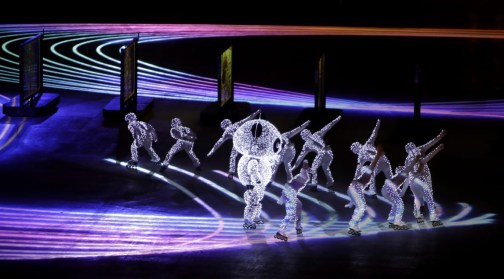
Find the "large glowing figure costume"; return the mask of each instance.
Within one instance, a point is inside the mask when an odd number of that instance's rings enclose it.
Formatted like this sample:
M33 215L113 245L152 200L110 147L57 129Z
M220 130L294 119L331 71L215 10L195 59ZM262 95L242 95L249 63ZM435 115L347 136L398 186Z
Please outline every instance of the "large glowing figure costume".
M353 214L349 223L349 227L348 234L355 235L360 235L361 231L359 227L359 223L364 215L367 205L364 196L364 189L371 180L378 162L383 153L384 152L379 145L377 152L369 166L363 166L361 171L358 176L354 176L354 178L351 182L348 188L347 193L350 198L350 202L344 207L350 208L355 206Z
M234 134L240 126L241 126L246 122L252 119L262 111L257 109L257 111L245 118L233 124L230 119L225 119L221 122L220 126L224 131L222 135L215 144L207 155L207 157L211 156L226 140L232 139ZM228 174L231 179L236 172L236 160L238 153L233 145L230 156L229 166L229 170Z
M193 150L194 142L197 138L196 135L190 128L183 126L181 120L178 118L173 118L171 122L171 128L170 133L172 138L176 140L175 144L171 148L165 157L164 161L162 163L160 171L165 171L174 155L178 152L184 150L192 161L194 167L198 170L200 170L200 162Z
M415 174L410 172L408 180L404 183L402 192L403 196L409 185L414 195L414 215L418 223L423 223L424 221L423 215L421 211L421 208L424 202L426 203L429 213L430 220L433 226L443 225L436 212L435 204L433 196L433 191L432 180L430 170L426 163L421 172ZM418 147L412 142L406 144L405 148L407 155L405 165L419 155L424 156L425 152L439 142L447 133L443 130L436 137L425 144Z
M386 179L381 191L383 196L392 204L390 213L388 217L389 227L396 230L402 230L409 229L409 226L402 221L404 210L404 205L401 193L401 187L411 174L413 177L417 177L421 174L423 169L426 165L438 152L445 147L441 144L426 156L422 158L419 153L415 160L410 161L409 165L397 167L395 175L391 179Z
M357 177L363 172L363 167L366 163L371 162L376 154L376 149L374 145L380 126L380 119L378 119L376 124L369 139L363 144L356 142L353 143L350 148L352 152L358 156L357 161L358 165L356 169L355 177ZM373 198L377 199L376 192L375 177L381 172L383 172L386 178L389 179L393 176L390 162L384 153L379 161L369 184L369 193Z
M269 122L261 119L251 120L246 122L237 129L233 136L233 147L242 155L238 163L238 177L242 185L246 186L246 190L244 194L244 198L246 205L244 211L244 222L243 227L246 229L255 229L257 224L264 223L260 218L262 207L261 202L265 193L265 188L271 179L275 163L278 159L281 148L282 141L281 136L276 127Z
M135 168L138 164L138 148L143 147L145 148L151 158L151 162L159 163L160 159L156 152L154 150L152 146L152 142L157 142L157 135L155 129L149 124L145 122L137 120L137 116L132 112L125 115L125 120L128 124L128 129L133 137L133 142L130 147L131 153L131 159L128 163L128 168Z
M277 172L280 165L283 164L285 169L286 175L286 181L289 182L293 179L292 170L292 162L296 154L296 151L294 143L290 142L290 139L299 133L309 125L310 121L308 120L298 127L282 134L281 135L283 141L282 146L282 150L280 151L279 158L274 167L273 176Z
M301 216L302 208L302 203L298 197L298 193L303 190L311 178L310 168L307 160L304 160L300 173L295 176L292 180L285 184L283 189L282 194L277 203L280 204L285 204L286 214L284 218L281 222L280 227L274 237L281 240L287 241L288 239L286 234L288 223L294 223L295 225L297 235L302 234Z
M312 163L311 169L312 177L311 182L312 190L316 190L318 181L317 178L317 169L321 166L324 172L327 181L326 183L327 187L331 187L335 183L330 170L330 165L333 159L333 153L329 145L326 145L323 138L326 133L337 123L341 120L341 116L339 116L329 123L320 130L312 134L307 128L300 132L301 137L305 142L299 155L298 156L293 168L294 169L298 167L304 159L307 154L311 152L316 152L317 154Z

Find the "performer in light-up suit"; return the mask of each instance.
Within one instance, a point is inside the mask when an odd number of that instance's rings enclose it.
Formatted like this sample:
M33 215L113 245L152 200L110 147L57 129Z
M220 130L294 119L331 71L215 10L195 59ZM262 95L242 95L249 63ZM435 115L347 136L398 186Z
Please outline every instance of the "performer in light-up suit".
M276 127L269 122L261 119L247 121L234 132L233 141L233 147L242 155L238 163L238 177L243 186L247 186L244 195L245 204L243 229L255 229L257 224L265 223L260 217L262 206L261 202L265 193L265 188L271 179L274 166L278 159L281 148L282 141L281 136Z
M391 179L386 179L381 191L383 196L392 203L391 211L388 217L389 227L396 230L404 230L410 228L402 220L404 209L404 205L401 193L401 187L410 175L415 178L421 175L423 169L430 160L440 151L444 148L443 143L423 158L419 155L417 155L417 162L409 165L405 167L401 166L396 168L396 173Z
M226 141L233 138L233 136L237 129L246 122L252 119L262 111L258 110L246 118L245 118L233 124L229 119L224 119L221 123L221 127L224 131L223 134L215 144L207 155L207 157L210 156ZM229 169L228 175L231 179L236 172L236 159L238 154L236 150L233 145L230 156Z
M299 166L309 152L316 152L317 154L312 164L311 168L312 178L310 183L315 191L318 182L317 177L317 169L321 166L327 179L326 186L331 187L334 182L330 169L330 165L333 159L333 153L329 145L326 145L323 139L324 135L337 123L341 120L341 116L339 116L329 123L320 130L312 134L307 128L300 132L301 137L305 142L293 168L294 169Z
M287 241L288 239L286 234L288 223L294 223L295 225L297 234L302 234L301 216L302 208L302 203L298 197L298 193L303 190L306 185L311 179L310 168L308 160L304 160L302 167L300 171L290 182L285 184L280 199L276 202L279 204L285 204L286 214L285 218L281 221L280 227L274 237L281 240Z
M402 194L403 196L409 185L414 195L414 215L418 223L423 223L424 221L423 215L421 211L421 207L425 201L429 212L429 217L433 226L438 226L443 225L436 212L435 204L433 196L433 190L431 174L427 164L423 167L422 171L415 175L412 172L403 187ZM423 145L418 147L412 142L406 144L405 148L407 155L405 165L419 155L423 157L427 150L434 146L437 143L447 134L443 129L435 138Z
M309 125L310 121L307 121L298 127L288 132L283 133L281 136L283 141L282 146L283 146L280 152L279 159L276 163L274 168L273 175L277 172L280 165L283 164L285 169L286 175L286 181L289 182L293 179L292 171L292 167L291 163L294 158L296 154L295 144L290 142L290 139L296 135L304 129Z
M200 162L193 150L194 142L197 138L196 135L190 128L183 126L181 120L178 118L173 118L171 122L171 128L170 133L173 139L176 139L176 142L171 148L165 157L160 170L162 173L167 168L171 161L171 160L176 153L182 150L184 150L187 154L191 160L194 166L198 170L200 170Z
M130 149L131 151L131 159L128 163L128 168L135 168L138 164L138 153L137 149L141 147L145 148L151 158L151 162L159 163L160 159L156 152L154 150L152 146L152 142L157 142L157 135L155 129L151 125L147 123L142 121L138 121L136 115L132 112L125 115L125 120L128 124L128 129L132 135L134 139Z
M375 140L377 136L380 125L380 119L378 119L376 124L369 139L363 144L358 142L354 142L351 146L351 151L358 156L357 160L358 164L355 175L357 177L361 174L363 166L368 162L372 161L376 153L376 149L374 145ZM393 176L392 171L391 165L385 153L380 159L376 168L373 176L369 185L369 193L373 198L377 198L376 194L375 177L381 172L383 172L386 178L389 179Z
M355 206L355 208L351 219L349 223L349 227L348 234L355 235L360 235L361 231L359 227L359 223L364 215L367 205L364 196L364 189L371 180L375 169L378 162L383 153L382 147L378 145L377 152L369 166L363 166L362 169L363 169L358 176L356 175L350 184L348 188L347 193L350 198L350 202L344 207L350 208Z

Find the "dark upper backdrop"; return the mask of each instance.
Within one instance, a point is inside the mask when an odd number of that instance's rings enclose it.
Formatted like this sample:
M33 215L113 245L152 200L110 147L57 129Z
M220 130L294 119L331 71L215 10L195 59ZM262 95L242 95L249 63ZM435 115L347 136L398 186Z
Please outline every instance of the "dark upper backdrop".
M118 1L105 6L103 1L72 1L53 3L47 1L28 4L24 2L10 2L0 17L0 22L5 23L14 22L18 23L37 22L94 22L165 23L211 23L234 24L287 24L316 25L373 26L474 28L502 29L504 25L504 2L496 0L446 0L440 1L428 0L392 1L388 0L376 1L348 0L320 1L298 1L278 3L255 1L230 2L220 1L200 2L184 1L158 1L148 0L135 2L129 1Z

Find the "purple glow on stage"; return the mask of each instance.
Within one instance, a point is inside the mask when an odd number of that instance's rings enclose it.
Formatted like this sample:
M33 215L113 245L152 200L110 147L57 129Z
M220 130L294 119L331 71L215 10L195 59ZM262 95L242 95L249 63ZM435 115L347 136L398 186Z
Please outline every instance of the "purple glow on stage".
M222 218L222 230L215 230L220 227L219 221L212 217L170 216L155 214L142 210L126 213L129 209L96 208L97 212L89 211L85 212L62 208L31 208L19 206L0 206L0 259L7 260L110 256L140 255L204 250L246 246L253 244L256 240L248 238L242 227L243 218ZM325 238L346 237L347 222L333 220L320 223L310 222L305 225L304 240ZM494 214L486 214L476 217L470 218L471 207L467 204L460 203L462 210L453 217L446 220L445 227L488 224L493 223ZM257 242L272 244L277 241L272 238L281 220L269 220L269 226L256 232L267 237ZM371 221L365 226L365 234L373 234L389 231L381 228L379 222ZM427 229L415 227L413 229Z
M279 242L273 238L282 220L269 218L269 214L265 213L266 223L254 231L243 231L243 216L225 218L203 196L198 196L190 189L179 184L165 176L145 168L137 167L137 173L144 179L155 179L163 183L168 187L174 187L209 212L208 216L188 216L185 210L181 215L152 213L148 210L125 208L101 204L89 205L87 210L83 210L81 204L78 210L70 208L47 208L0 204L0 260L25 260L67 258L165 254L216 249L246 247L256 243L271 245ZM311 201L315 207L321 207L323 214L308 211L303 214L303 235L297 237L306 240L317 239L348 238L347 233L348 221L337 218L336 210L327 204L318 201L304 192L300 197ZM478 216L471 216L472 207L465 203L459 203L461 209L452 216L442 216L445 228L489 224L494 223L495 214L489 213ZM374 210L370 210L363 226L365 236L380 233L402 233L383 227L386 216L381 216ZM212 186L210 189L223 193L228 199L237 201L237 197L231 195L222 187L218 187L218 182L202 176L192 187ZM170 165L170 170L192 177L200 177L189 171ZM349 196L336 192L343 200L332 205L336 209L343 208ZM130 172L126 167L127 163L105 158L106 162L113 163ZM419 226L415 224L411 229L418 230L432 229L429 225ZM229 203L228 206L243 207L243 201L237 203ZM327 193L329 191L319 184L319 189ZM275 188L280 188L281 184L273 183ZM271 194L271 198L279 198L275 195Z
M504 39L504 30L444 29L386 28L321 27L313 26L180 25L154 24L45 24L39 25L18 24L14 25L0 25L0 82L16 83L18 74L18 57L15 50L19 42L44 29L45 33L45 42L50 45L51 57L44 57L44 87L49 88L119 95L120 60L116 58L119 48L135 34L141 33L140 44L161 41L211 37L248 36L397 36L424 37ZM144 61L139 61L138 88L138 95L159 98L212 102L216 100L217 80L172 70ZM249 102L255 104L300 107L313 107L313 94L262 87L235 82L235 100ZM429 116L504 118L504 98L498 100L422 103L422 114ZM327 98L327 108L376 113L413 114L413 102L396 103L373 102L336 98Z

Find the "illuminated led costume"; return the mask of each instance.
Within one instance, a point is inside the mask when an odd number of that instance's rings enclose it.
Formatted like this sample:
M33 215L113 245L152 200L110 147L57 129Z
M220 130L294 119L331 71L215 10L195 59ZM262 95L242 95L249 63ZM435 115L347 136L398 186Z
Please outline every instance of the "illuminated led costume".
M380 120L378 119L376 124L369 139L363 144L356 142L353 143L350 148L352 152L358 156L357 161L358 165L356 169L355 177L358 177L361 173L363 171L362 168L366 163L371 162L376 154L376 149L374 145L375 140L377 136L380 125ZM377 166L375 169L374 174L369 185L369 193L373 198L377 198L376 194L375 177L381 172L383 172L386 178L389 179L393 176L392 171L391 165L386 155L383 155L378 162Z
M442 223L437 215L433 195L432 180L430 170L427 164L425 165L420 173L415 175L411 172L409 177L403 186L403 196L409 185L414 195L414 215L418 223L423 223L424 221L423 215L421 211L421 207L425 201L429 212L430 220L433 226L440 226ZM406 144L405 149L407 153L405 164L406 165L418 155L424 156L425 152L439 142L447 133L443 130L435 138L423 145L418 147L412 142Z
M286 181L289 182L293 179L292 170L292 165L291 163L294 158L296 154L296 150L294 144L290 142L290 139L296 135L304 129L309 125L310 121L307 121L298 127L288 132L281 134L282 139L283 141L282 145L282 149L280 152L279 158L274 167L273 176L277 172L280 165L283 164L285 169L286 175Z
M298 193L303 190L306 185L310 180L311 176L309 164L307 160L304 160L302 167L299 173L292 180L285 184L281 196L277 202L279 204L285 204L286 214L285 218L281 221L280 227L274 237L281 240L285 241L289 240L286 234L287 227L289 223L295 223L296 233L298 234L302 234L301 216L302 208L302 203L298 197Z
M260 218L262 207L261 202L265 193L265 187L270 182L275 163L278 159L281 148L282 141L281 136L276 127L269 122L261 119L251 120L246 122L237 129L233 136L233 147L242 155L238 163L238 177L243 186L247 186L244 195L245 204L243 229L255 229L257 224L265 223Z
M339 116L329 123L320 130L312 134L308 129L304 129L301 133L301 137L305 142L293 168L294 169L298 167L304 159L307 154L311 152L316 152L317 154L312 164L311 168L312 178L310 183L313 188L311 190L316 190L317 184L317 169L321 166L323 170L327 180L326 184L328 188L333 185L334 181L332 174L329 167L333 159L333 153L329 145L326 145L323 139L324 135L337 123L341 120L341 116Z
M377 149L377 152L369 166L363 166L361 172L359 172L359 175L355 175L348 188L347 193L350 198L350 202L344 207L350 208L355 206L353 214L349 223L349 227L348 234L360 236L361 232L358 225L364 215L367 205L364 196L364 189L371 180L374 174L375 169L380 158L383 154L383 151L380 145Z
M258 110L246 118L245 118L233 124L229 119L225 119L221 122L220 126L224 131L221 137L215 144L207 155L207 157L211 156L226 140L232 139L234 134L238 128L246 122L252 119L262 111ZM236 172L236 160L238 153L233 145L230 156L229 169L229 176L231 179Z
M403 203L401 187L410 175L415 178L421 175L423 169L426 165L438 152L445 147L441 144L434 150L424 157L421 157L419 153L415 160L410 161L408 166L401 166L396 168L396 173L391 179L386 179L381 191L383 196L389 201L390 201L392 205L390 213L388 217L389 227L396 230L402 230L409 229L408 225L403 222L402 219L404 211L404 203Z
M132 168L136 167L138 164L138 153L137 149L141 147L145 148L151 158L151 162L159 163L160 159L156 152L154 150L152 146L152 142L157 142L157 135L155 129L151 125L147 123L142 121L138 121L136 115L133 113L129 113L125 115L125 120L128 124L128 129L132 135L134 140L131 146L131 159L128 163L127 167Z
M172 137L176 142L170 149L162 163L160 171L163 172L167 168L171 161L171 160L176 153L182 150L184 150L187 154L191 160L194 166L198 170L200 170L200 162L193 150L194 142L197 138L196 135L190 128L183 126L181 120L178 118L173 118L171 122L171 128L170 133Z

